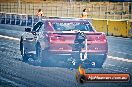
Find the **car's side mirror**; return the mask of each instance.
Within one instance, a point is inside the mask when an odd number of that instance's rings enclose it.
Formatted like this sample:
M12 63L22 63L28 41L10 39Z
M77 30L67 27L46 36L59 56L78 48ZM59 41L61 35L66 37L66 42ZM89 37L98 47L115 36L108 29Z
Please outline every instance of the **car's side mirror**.
M31 32L31 28L25 28L25 32Z

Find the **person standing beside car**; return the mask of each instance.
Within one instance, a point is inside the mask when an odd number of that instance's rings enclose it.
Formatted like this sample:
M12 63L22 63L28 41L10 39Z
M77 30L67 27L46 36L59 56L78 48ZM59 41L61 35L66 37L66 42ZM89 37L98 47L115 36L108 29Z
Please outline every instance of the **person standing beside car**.
M41 9L38 9L38 12L35 14L39 17L39 21L42 20L43 12Z
M87 12L86 7L85 10L84 8L80 18L87 18L87 14L88 16Z

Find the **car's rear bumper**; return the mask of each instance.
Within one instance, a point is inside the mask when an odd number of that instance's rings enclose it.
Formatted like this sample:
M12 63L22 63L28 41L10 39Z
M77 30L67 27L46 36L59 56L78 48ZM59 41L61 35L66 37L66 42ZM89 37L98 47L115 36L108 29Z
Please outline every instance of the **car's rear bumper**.
M76 68L80 65L78 64L83 64L84 66L84 68L101 68L107 57L107 51L98 51L94 52L96 51L90 52L91 51L87 52L87 59L83 61L81 61L80 57L80 53L78 51L66 52L62 51L64 52L57 52L51 51L51 54L54 55L59 55L64 56L68 55L69 57L67 58L71 58L75 59L76 63L76 65L72 67ZM66 57L55 57L55 60L61 60ZM57 59L60 58L62 59ZM67 62L69 61L64 61Z
M80 52L84 53L93 54L98 54L96 55L100 54L98 55L102 54L106 54L107 52L107 50L90 50L86 51L84 50L79 52L79 51L65 50L49 50L50 53L56 55L70 55L76 53L80 53Z

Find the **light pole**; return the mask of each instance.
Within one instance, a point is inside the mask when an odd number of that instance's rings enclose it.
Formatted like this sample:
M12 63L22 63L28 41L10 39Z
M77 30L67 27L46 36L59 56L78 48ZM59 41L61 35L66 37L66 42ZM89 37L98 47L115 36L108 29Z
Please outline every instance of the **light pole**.
M21 3L20 0L17 0L18 5L17 12L18 14L19 12L20 7Z
M122 2L122 10L121 17L123 20L124 10L125 12L124 7L124 2Z

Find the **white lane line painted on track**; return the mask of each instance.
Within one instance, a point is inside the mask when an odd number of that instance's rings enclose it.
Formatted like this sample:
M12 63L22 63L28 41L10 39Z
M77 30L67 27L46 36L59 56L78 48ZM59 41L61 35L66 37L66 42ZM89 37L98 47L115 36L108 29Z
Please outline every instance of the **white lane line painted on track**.
M0 35L1 38L4 38L14 40L20 41L20 39L18 38L8 36Z
M110 51L110 53L117 53L127 55L127 54L132 55L132 54L123 52L117 51Z
M107 70L117 73L116 72L120 73L118 72L122 73L125 73L126 71L115 69L113 69L105 67L104 69Z
M132 60L128 59L120 58L118 57L108 56L109 59L117 60L120 61L132 63ZM20 41L20 39L18 38L8 36L0 35L1 38L4 38L14 40Z
M128 70L130 68L119 66L107 63L107 65L114 67L121 68L119 69L124 69Z
M111 38L123 39L128 39L128 40L132 38L127 38L119 37L111 36L107 36Z
M132 60L128 59L120 58L118 57L108 56L109 59L112 59L120 61L132 63Z

